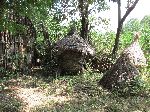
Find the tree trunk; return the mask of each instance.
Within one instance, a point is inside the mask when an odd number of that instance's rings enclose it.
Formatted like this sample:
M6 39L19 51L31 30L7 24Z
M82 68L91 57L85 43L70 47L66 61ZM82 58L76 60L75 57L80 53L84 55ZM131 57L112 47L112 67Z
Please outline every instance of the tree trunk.
M34 46L34 42L36 38L36 30L31 20L31 19L26 16L25 17L20 15L17 13L13 11L10 11L8 14L8 19L11 21L17 23L15 24L20 24L24 26L27 26L27 33L23 39L23 48L20 49L25 49L25 50L27 54L27 59L28 57L27 61L28 67L31 68L32 66L32 59L34 55L34 49L33 51ZM24 51L23 55L25 53Z
M41 23L42 30L44 38L48 46L48 48L50 48L51 50L52 45L51 41L49 39L49 35L48 31L44 25L45 24Z
M118 3L118 26L116 36L115 43L112 53L113 58L115 58L117 50L118 50L119 44L120 32L121 34L122 26L120 22L121 20L121 0L118 0L117 5Z
M127 17L135 7L139 0L135 0L135 2L131 5L132 6L128 8L124 16L121 18L121 9L120 8L121 4L120 1L122 0L119 0L118 3L118 26L116 35L115 42L112 52L112 57L115 58L118 50L119 44L120 32L121 34L123 24L125 20Z
M80 6L81 19L81 37L86 40L88 41L88 31L89 33L88 26L89 22L88 21L88 9L89 5L87 0L82 0L79 2L80 4L79 8Z

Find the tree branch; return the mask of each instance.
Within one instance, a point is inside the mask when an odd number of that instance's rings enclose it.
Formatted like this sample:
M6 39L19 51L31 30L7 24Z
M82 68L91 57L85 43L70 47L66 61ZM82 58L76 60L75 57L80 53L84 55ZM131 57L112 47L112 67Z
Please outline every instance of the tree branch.
M97 4L94 6L90 9L89 8L88 14L90 14L93 9L100 4Z
M118 25L116 36L115 41L114 47L112 51L112 55L114 59L116 56L117 50L118 52L119 42L120 34L122 30L122 27L124 22L127 17L135 7L137 4L139 0L135 0L135 1L131 7L129 7L124 15L121 19Z
M136 0L131 7L128 8L125 14L122 18L120 22L120 24L124 24L123 23L127 17L135 7L137 4L139 0Z

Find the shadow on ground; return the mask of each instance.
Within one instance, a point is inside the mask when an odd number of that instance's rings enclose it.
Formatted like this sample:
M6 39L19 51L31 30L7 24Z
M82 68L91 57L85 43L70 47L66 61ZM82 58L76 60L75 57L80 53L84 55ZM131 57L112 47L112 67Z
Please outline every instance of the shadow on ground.
M101 78L101 75L97 73L93 73L88 71L83 74L84 75L68 76L59 76L55 77L51 76L47 77L43 77L40 72L34 72L34 74L26 76L21 76L15 79L12 79L8 81L1 84L4 88L1 90L0 95L0 106L1 112L14 112L68 112L121 112L119 111L128 112L132 112L136 111L143 112L148 112L150 109L150 97L133 96L125 97L127 98L119 97L117 95L104 90L100 87L97 85L97 81Z

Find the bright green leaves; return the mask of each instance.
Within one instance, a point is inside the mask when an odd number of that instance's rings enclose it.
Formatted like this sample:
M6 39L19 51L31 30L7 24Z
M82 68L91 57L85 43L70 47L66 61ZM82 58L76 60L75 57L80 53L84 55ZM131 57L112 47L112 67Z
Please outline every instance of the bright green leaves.
M124 25L124 29L125 33L127 31L136 32L134 31L139 31L140 27L140 21L137 19L133 19L135 18L131 19Z

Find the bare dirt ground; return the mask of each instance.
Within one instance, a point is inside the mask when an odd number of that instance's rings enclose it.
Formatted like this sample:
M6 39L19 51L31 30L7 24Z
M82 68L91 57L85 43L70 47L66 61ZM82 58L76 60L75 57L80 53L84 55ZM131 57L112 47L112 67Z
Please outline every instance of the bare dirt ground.
M21 104L18 111L25 112L29 112L33 110L37 107L43 107L47 105L50 107L50 102L57 103L59 103L71 100L71 98L66 94L67 95L63 94L62 95L63 89L61 90L60 88L56 89L54 93L53 94L49 94L49 88L44 88L44 89L40 87L25 87L25 82L22 81L22 82L16 79L12 79L12 80L7 81L7 83L5 83L5 87L3 91L0 92L0 95L4 97L0 97L1 101L5 101L7 103L6 99L13 98L17 99ZM15 103L13 102L10 103L10 105L12 105L11 103ZM8 112L11 110L7 110ZM29 83L28 81L26 84ZM6 110L7 109L3 110L6 111ZM65 89L65 86L64 87Z

